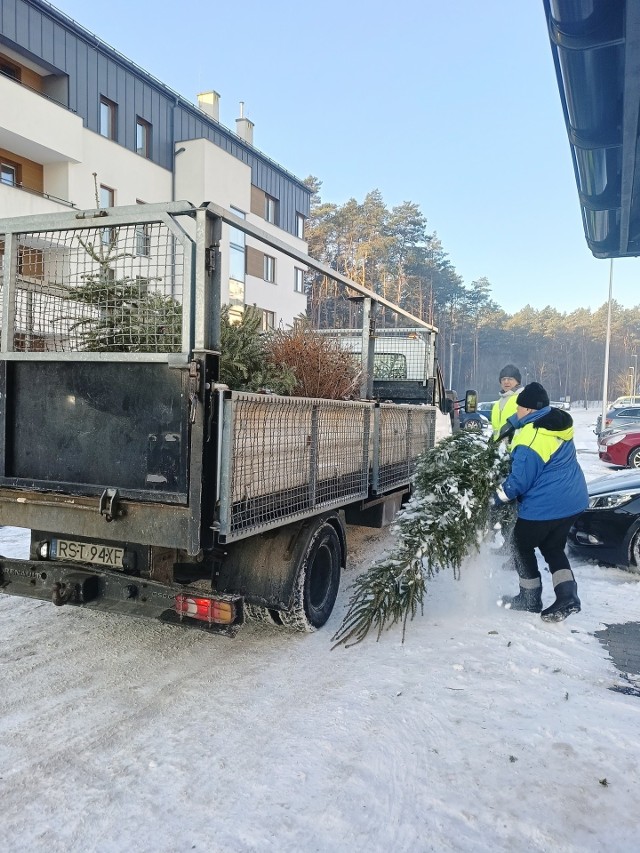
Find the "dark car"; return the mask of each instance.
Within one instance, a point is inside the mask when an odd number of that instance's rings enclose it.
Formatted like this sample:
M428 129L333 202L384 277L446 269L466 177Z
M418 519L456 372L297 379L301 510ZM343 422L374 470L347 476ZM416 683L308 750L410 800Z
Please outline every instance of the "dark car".
M622 427L632 423L640 423L640 404L634 406L612 407L606 413L604 426L602 423L602 419L601 415L598 416L595 429L596 434L600 434L603 430L608 429Z
M599 458L607 463L621 466L640 469L640 426L611 431L608 430L600 434L598 441Z
M460 428L469 431L474 431L481 432L488 431L490 427L490 421L485 414L479 412L469 413L461 409L459 413L459 418Z
M569 547L579 556L606 564L615 565L640 573L640 471L631 471L600 478L589 483L589 508L582 513L571 528L568 539Z

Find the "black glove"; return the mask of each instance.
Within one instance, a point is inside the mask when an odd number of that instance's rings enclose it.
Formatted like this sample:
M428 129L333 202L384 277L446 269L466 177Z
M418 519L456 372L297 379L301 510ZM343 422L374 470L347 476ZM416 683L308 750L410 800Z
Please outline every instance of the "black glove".
M504 439L509 440L515 435L516 428L513 424L507 421L500 430L496 441L500 441Z

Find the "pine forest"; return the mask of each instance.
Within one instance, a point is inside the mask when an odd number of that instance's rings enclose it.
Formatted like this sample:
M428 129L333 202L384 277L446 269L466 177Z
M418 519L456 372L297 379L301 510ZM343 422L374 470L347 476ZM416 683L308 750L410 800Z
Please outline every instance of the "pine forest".
M451 375L453 388L461 392L473 387L483 400L497 398L499 369L506 363L518 365L524 383L535 380L544 384L552 400L602 400L602 384L608 304L594 310L579 308L567 314L549 306L539 310L527 305L514 314L507 314L491 296L491 283L485 276L465 284L435 233L428 230L427 219L416 204L407 201L389 210L378 190L370 191L361 203L352 198L341 206L321 200L321 182L312 176L305 181L313 192L311 214L305 230L311 256L438 328L438 357L447 384ZM630 393L640 341L640 304L628 309L612 302L609 390L610 398ZM332 285L324 276L308 274L308 309L313 327L345 327L347 321L333 315Z

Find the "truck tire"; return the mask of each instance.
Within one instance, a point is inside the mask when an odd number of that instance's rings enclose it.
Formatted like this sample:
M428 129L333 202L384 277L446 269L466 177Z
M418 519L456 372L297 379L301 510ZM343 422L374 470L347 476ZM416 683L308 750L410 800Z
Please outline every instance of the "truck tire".
M293 602L288 610L280 611L278 615L283 625L291 629L304 632L312 632L326 624L333 609L339 588L343 555L341 540L335 526L325 519L315 531L308 543L300 563L294 586Z

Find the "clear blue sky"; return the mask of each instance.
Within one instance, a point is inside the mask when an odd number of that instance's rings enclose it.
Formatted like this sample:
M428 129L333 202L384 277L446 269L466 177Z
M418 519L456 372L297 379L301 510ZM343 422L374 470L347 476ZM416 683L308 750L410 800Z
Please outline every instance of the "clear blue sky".
M254 145L299 177L313 174L321 180L323 200L340 203L378 188L389 207L409 200L418 204L465 283L486 275L494 298L509 314L529 304L538 309L550 305L561 311L600 307L608 298L609 261L594 259L586 245L541 0L398 0L385 6L359 0L327 0L313 5L294 0L247 0L242 4L182 0L167 5L149 0L110 0L108 6L83 0L59 0L54 5L183 96L195 102L199 92L213 88L221 95L221 122L234 129L240 101L245 101L245 115L255 123ZM627 308L640 303L640 259L622 259L614 262L613 296Z

